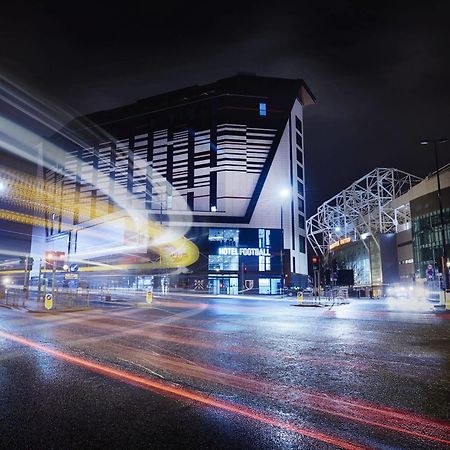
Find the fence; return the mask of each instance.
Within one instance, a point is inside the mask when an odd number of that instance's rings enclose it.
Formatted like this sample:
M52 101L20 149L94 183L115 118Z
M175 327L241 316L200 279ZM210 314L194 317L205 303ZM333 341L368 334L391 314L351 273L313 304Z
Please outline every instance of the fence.
M21 286L9 286L0 288L0 304L12 307L25 307L32 310L45 310L45 306L44 301L46 294L52 294L52 301L51 310L62 310L78 308L85 308L90 306L91 294L89 290L80 288L75 289L63 288L56 288L53 290L43 285L40 289L37 287L32 287L29 289L25 289Z

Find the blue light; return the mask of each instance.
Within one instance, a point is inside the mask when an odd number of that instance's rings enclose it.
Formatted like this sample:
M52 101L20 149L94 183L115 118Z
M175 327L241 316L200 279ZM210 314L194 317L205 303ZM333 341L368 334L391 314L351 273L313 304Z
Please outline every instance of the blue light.
M259 115L262 116L266 116L267 114L267 110L266 103L259 103Z

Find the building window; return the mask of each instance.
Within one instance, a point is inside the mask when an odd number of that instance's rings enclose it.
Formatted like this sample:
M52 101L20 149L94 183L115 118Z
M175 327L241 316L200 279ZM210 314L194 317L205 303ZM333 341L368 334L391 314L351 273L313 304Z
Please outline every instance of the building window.
M266 103L259 103L259 115L262 116L266 116L267 114L267 110Z
M271 269L271 258L269 257L263 256L259 256L259 270L260 272L265 271L270 271Z
M237 271L239 268L239 256L212 255L208 255L208 271Z
M300 253L306 253L305 249L306 245L305 241L305 237L300 235L299 238L299 249Z
M304 197L304 186L302 182L301 181L297 181L298 193L300 195Z
M302 136L297 133L296 134L296 142L298 147L301 148L303 147Z
M300 118L296 117L296 128L299 133L302 134L303 130L302 129L302 122Z
M299 198L298 201L298 208L300 212L304 212L304 200L303 200Z
M259 248L271 247L270 246L270 230L263 229L259 229L258 232L258 236Z
M227 247L235 247L239 246L239 229L217 228L209 228L209 235L208 240L213 242L217 242L221 245Z
M299 149L297 147L297 161L302 164L303 164L303 152Z
M265 271L265 257L263 256L259 256L259 269L260 273L261 271Z
M299 227L304 230L305 228L305 217L303 215L299 214Z
M303 168L299 165L297 165L297 177L301 180L303 180L304 175L303 172Z

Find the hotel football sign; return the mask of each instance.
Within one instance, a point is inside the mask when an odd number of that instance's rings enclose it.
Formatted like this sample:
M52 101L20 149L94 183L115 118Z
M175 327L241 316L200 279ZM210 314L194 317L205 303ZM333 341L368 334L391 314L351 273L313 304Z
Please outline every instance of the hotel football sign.
M218 255L229 256L263 256L270 257L270 250L265 248L254 248L238 247L240 248L234 247L220 247L218 250Z

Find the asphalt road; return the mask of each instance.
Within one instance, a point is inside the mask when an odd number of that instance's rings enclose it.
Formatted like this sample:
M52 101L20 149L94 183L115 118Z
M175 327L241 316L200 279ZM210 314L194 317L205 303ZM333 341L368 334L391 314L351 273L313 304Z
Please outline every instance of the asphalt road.
M297 307L294 299L279 301L223 298L173 297L169 295L146 308L96 304L88 311L57 313L33 313L0 308L0 448L53 449L139 448L166 449L313 449L343 448L412 449L450 449L450 396L449 361L450 313L434 314L428 302L417 303L407 300L389 300L355 301L350 304L331 308Z

